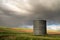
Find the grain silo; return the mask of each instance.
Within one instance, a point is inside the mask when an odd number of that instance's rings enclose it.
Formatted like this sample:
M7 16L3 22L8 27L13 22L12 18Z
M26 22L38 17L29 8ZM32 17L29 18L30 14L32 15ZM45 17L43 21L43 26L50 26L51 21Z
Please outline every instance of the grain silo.
M34 35L46 35L46 20L34 20L33 25L34 23L33 32L34 30Z

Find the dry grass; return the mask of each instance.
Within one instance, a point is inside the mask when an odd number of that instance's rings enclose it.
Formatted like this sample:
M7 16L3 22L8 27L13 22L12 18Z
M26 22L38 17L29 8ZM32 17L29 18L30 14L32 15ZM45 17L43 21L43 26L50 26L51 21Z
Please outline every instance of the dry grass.
M33 29L21 28L12 28L10 29L18 32L29 32L27 33L32 32L33 32Z
M60 32L55 30L48 30L47 33L50 34L60 34Z

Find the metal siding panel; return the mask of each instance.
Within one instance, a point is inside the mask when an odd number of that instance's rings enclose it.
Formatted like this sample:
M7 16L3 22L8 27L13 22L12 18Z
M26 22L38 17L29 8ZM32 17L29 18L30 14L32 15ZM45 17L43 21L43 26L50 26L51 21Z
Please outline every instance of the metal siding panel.
M33 29L34 31L34 35L45 35L46 33L46 20L34 20L34 25Z

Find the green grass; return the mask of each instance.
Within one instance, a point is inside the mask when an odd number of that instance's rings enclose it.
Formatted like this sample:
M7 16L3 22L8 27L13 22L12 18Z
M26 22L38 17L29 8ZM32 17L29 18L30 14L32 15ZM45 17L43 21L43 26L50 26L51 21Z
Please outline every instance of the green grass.
M3 30L3 32L0 32L0 40L60 40L60 35L49 35L41 36L37 36L33 35L33 33L20 32L15 32L17 31L10 30L10 28L0 28L0 30Z

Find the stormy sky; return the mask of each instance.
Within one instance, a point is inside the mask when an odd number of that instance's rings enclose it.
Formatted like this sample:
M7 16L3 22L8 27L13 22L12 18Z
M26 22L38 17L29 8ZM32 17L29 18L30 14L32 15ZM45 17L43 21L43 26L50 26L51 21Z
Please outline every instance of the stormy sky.
M4 26L13 27L20 27L31 28L31 27L33 24L33 20L39 19L40 20L47 20L47 25L54 25L52 24L56 25L60 25L60 0L0 0L0 26Z

